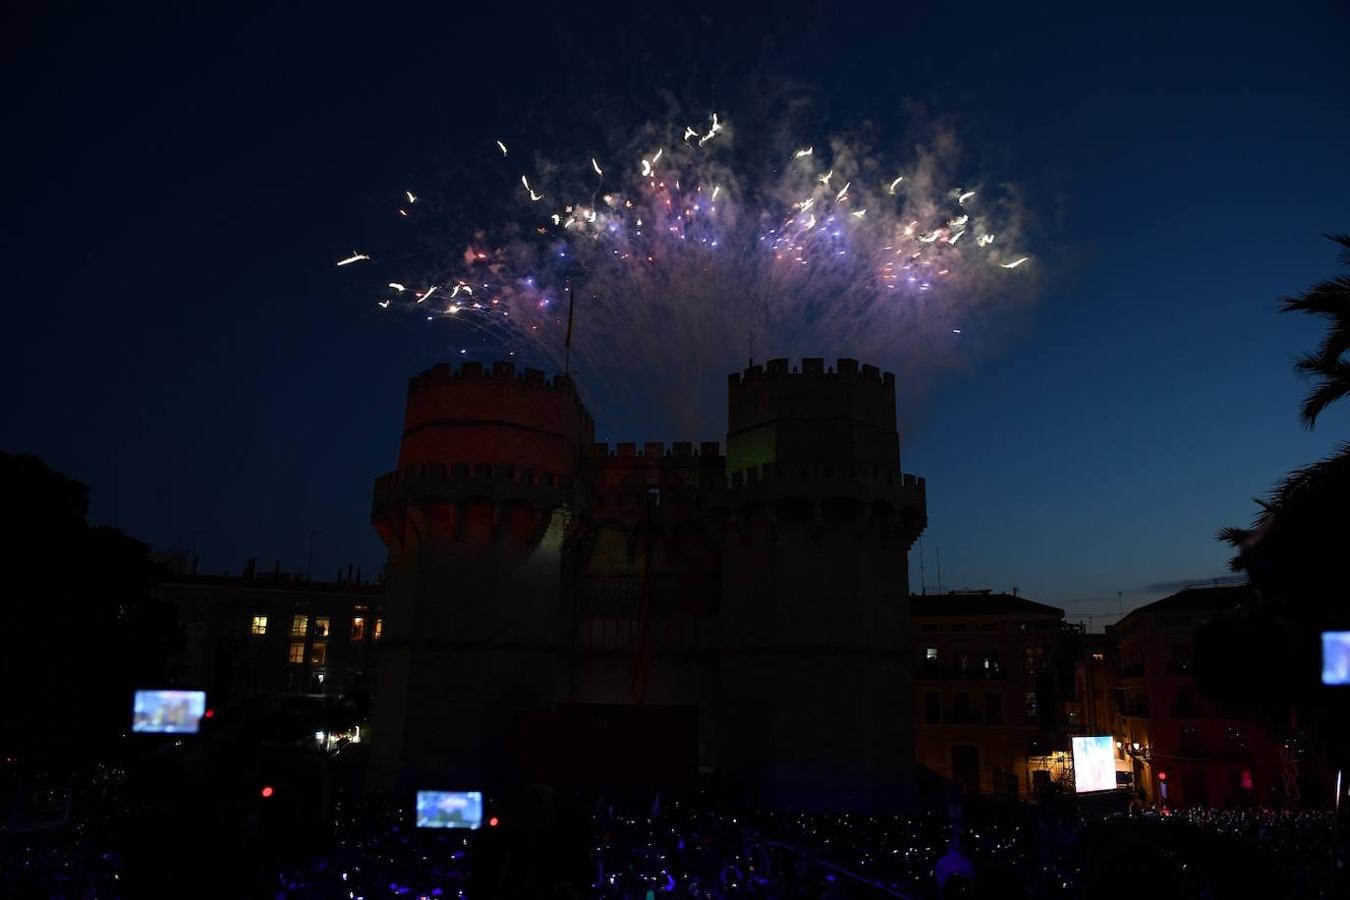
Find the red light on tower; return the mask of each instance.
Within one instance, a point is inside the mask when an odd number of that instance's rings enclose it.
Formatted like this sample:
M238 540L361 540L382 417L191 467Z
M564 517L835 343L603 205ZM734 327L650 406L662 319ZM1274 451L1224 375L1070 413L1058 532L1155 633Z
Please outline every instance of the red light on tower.
M272 797L274 793L274 789L269 785L262 788L260 793L263 798L268 798Z
M1167 773L1164 771L1159 771L1157 777L1160 782L1165 782L1167 779Z
M488 823L489 827L497 827L500 821L498 817L494 816L489 818Z
M215 709L208 708L204 714L204 718L210 719L214 717L215 713Z

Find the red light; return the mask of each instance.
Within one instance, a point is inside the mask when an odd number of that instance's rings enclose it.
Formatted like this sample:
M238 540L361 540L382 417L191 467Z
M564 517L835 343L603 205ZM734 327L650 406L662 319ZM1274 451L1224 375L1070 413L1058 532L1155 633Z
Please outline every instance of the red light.
M497 827L499 824L499 820L497 816L493 816L489 818L488 823L490 827Z
M204 714L205 718L209 719L214 717L215 713L214 709L207 709Z
M261 790L261 796L264 798L270 798L274 793L274 789L270 786L264 786Z
M1159 781L1164 783L1167 779L1167 773L1164 771L1159 771L1157 776Z

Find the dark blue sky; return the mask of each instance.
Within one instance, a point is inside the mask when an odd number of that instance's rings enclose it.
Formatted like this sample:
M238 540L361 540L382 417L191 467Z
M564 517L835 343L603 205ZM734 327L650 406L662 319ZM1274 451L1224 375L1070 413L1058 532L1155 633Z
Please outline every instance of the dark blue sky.
M1346 434L1345 413L1332 410L1316 433L1300 431L1291 357L1316 341L1316 324L1276 314L1275 299L1336 271L1326 232L1350 230L1350 68L1344 61L1350 18L1344 3L1212 4L1203 12L1133 4L1111 13L1073 3L1058 11L886 5L842 14L827 4L699 14L687 3L644 19L639 4L566 6L549 10L386 17L370 7L164 13L50 8L9 19L6 284L0 448L32 453L94 486L92 515L158 546L197 543L207 569L238 569L248 556L302 570L312 530L316 576L351 560L373 572L383 553L367 522L371 480L394 465L405 379L448 354L450 335L378 317L331 263L369 237L371 203L461 152L455 136L558 127L599 101L619 111L660 109L663 90L692 106L735 110L763 84L796 84L815 98L822 129L868 118L880 126L914 104L949 117L984 169L1011 177L1032 197L1045 290L999 346L907 393L904 466L929 478L928 578L940 545L944 586L1011 587L1080 615L1156 598L1146 585L1224 574L1226 555L1213 530L1250 519L1251 497ZM671 440L661 424L596 411L607 437Z

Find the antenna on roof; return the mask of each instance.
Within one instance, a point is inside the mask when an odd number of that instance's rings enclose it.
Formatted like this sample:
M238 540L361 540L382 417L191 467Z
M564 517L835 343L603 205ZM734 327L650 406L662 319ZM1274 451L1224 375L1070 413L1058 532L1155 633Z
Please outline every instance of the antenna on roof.
M937 573L937 590L940 595L942 592L941 567L940 554L940 546L935 549Z
M926 595L926 579L924 561L924 552L922 536L921 535L919 539L920 553L921 593L921 595Z

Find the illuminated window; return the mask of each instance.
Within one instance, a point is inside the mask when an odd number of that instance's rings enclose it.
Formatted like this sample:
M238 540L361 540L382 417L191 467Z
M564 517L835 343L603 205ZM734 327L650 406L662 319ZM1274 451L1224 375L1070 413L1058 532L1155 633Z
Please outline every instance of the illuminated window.
M382 633L382 619L376 619L373 637L376 640L380 640Z
M928 664L935 664L938 660L938 648L934 647L928 647L925 651L925 662Z
M256 615L252 617L251 632L254 635L266 635L267 627L268 620L267 616Z
M328 638L330 634L330 617L316 617L314 621L314 636L317 638Z
M311 646L310 661L311 665L321 666L326 664L327 643L316 642Z
M297 615L293 617L291 632L291 636L303 636L307 634L308 618L303 615Z
M1104 651L1093 651L1091 654L1091 660L1099 662L1104 661Z
M360 641L364 639L365 633L365 618L358 616L353 618L351 630L351 640L356 641Z
M289 662L295 664L302 664L304 661L304 653L305 645L303 641L294 641L290 643L289 654Z

